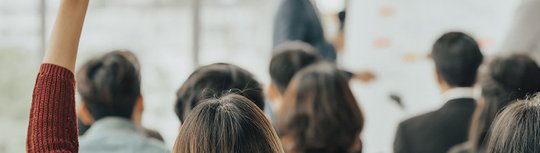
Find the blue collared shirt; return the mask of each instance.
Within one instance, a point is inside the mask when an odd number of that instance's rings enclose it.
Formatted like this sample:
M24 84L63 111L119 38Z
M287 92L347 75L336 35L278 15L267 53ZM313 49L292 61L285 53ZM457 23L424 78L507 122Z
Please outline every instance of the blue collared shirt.
M147 138L140 129L135 126L132 122L126 119L115 117L108 117L99 120L93 124L91 128L82 136L80 138L80 153L168 153L169 151L162 143L157 140L151 138Z

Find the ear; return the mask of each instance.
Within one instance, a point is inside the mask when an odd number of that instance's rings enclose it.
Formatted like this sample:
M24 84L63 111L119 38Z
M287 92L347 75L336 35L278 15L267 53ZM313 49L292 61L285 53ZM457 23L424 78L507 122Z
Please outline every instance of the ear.
M443 79L441 74L440 74L438 69L436 67L434 71L435 75L436 79L437 79L437 83L440 85L446 84L445 83L444 79Z
M271 82L268 88L267 93L268 96L272 102L278 102L281 97L281 95L278 88L277 87L273 82Z
M142 94L140 97L139 95L136 101L135 105L133 109L132 120L135 124L136 125L141 125L142 115L142 114L144 110L144 102Z
M88 108L84 102L83 102L79 108L78 111L79 118L81 119L82 123L86 125L90 125L93 124L94 120L89 111L88 112Z

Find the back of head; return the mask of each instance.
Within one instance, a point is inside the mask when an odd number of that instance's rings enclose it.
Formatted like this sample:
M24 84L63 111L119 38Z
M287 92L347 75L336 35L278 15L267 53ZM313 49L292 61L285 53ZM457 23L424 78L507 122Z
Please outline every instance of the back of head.
M491 153L536 153L540 152L540 97L536 96L535 98L523 101L519 101L511 105L499 114L495 120L488 136L486 152Z
M497 57L488 63L486 71L481 74L480 82L482 89L483 105L474 117L471 129L471 135L470 139L473 140L474 147L478 150L483 150L485 146L483 146L485 136L497 114L499 112L513 101L526 99L527 97L540 91L540 67L529 56L521 54L514 54Z
M175 112L182 122L192 109L198 105L201 100L212 98L220 97L224 94L233 91L237 92L254 102L260 109L264 110L264 106L265 100L261 86L251 73L235 65L222 63L217 63L201 67L191 74L178 91L177 94L177 100L175 106Z
M333 63L320 62L302 70L295 76L285 94L284 101L278 120L278 127L284 139L284 145L287 151L294 152L325 152L332 153L353 151L353 145L359 141L359 136L363 127L363 115L349 87L348 80ZM292 142L289 144L285 143L288 141Z
M483 60L483 56L476 41L471 37L463 33L459 32L451 32L445 34L437 40L433 47L432 52L432 56L434 60L437 71L445 82L452 87L468 87L473 86L476 80L478 67L479 67Z
M288 42L284 43L276 48L275 53L272 58L270 64L269 72L273 82L281 93L282 94L284 93L289 83L292 79L295 74L302 69L320 60L320 58L315 48L306 43L298 41Z
M173 150L174 153L267 153L282 153L283 151L281 144L277 135L270 123L266 118L261 110L248 99L242 96L234 94L230 94L218 99L212 99L202 102L189 114L181 128L180 132Z
M130 119L132 115L137 99L141 95L140 88L141 84L140 73L140 67L137 59L131 52L125 51L115 51L98 58L93 59L86 63L79 71L77 75L78 91L94 120L98 120L102 118L112 116Z

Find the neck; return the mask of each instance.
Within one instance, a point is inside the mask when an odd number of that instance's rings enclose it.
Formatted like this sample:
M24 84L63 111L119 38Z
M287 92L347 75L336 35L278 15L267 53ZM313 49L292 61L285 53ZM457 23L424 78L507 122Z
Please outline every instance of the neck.
M455 87L452 87L445 83L441 84L440 87L441 93L444 93L454 88Z

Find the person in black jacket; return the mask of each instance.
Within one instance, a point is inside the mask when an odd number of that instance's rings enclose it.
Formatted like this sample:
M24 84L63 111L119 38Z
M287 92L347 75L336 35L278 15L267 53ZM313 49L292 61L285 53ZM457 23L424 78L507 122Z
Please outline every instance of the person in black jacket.
M288 41L302 41L313 46L317 49L321 56L330 61L336 61L337 55L334 46L326 40L323 28L318 11L314 4L309 0L282 0L275 19L274 26L273 44L274 48Z
M274 22L273 47L275 49L287 42L298 41L304 42L314 47L321 57L325 60L330 61L335 63L337 59L337 52L335 46L326 40L322 23L317 8L312 0L282 0L279 6ZM344 71L350 79L357 79L363 82L370 82L376 78L375 74L369 71L352 72ZM345 19L345 15L344 13L340 15L341 29L343 30ZM343 42L341 42L338 47L342 48Z
M445 34L437 40L433 47L432 53L432 57L435 63L437 80L443 93L443 99L446 104L438 110L414 117L399 124L394 143L394 153L445 153L453 146L465 142L467 138L470 121L476 106L476 102L473 98L473 90L472 88L476 81L478 69L483 60L483 56L475 40L466 34L459 32L451 32Z

